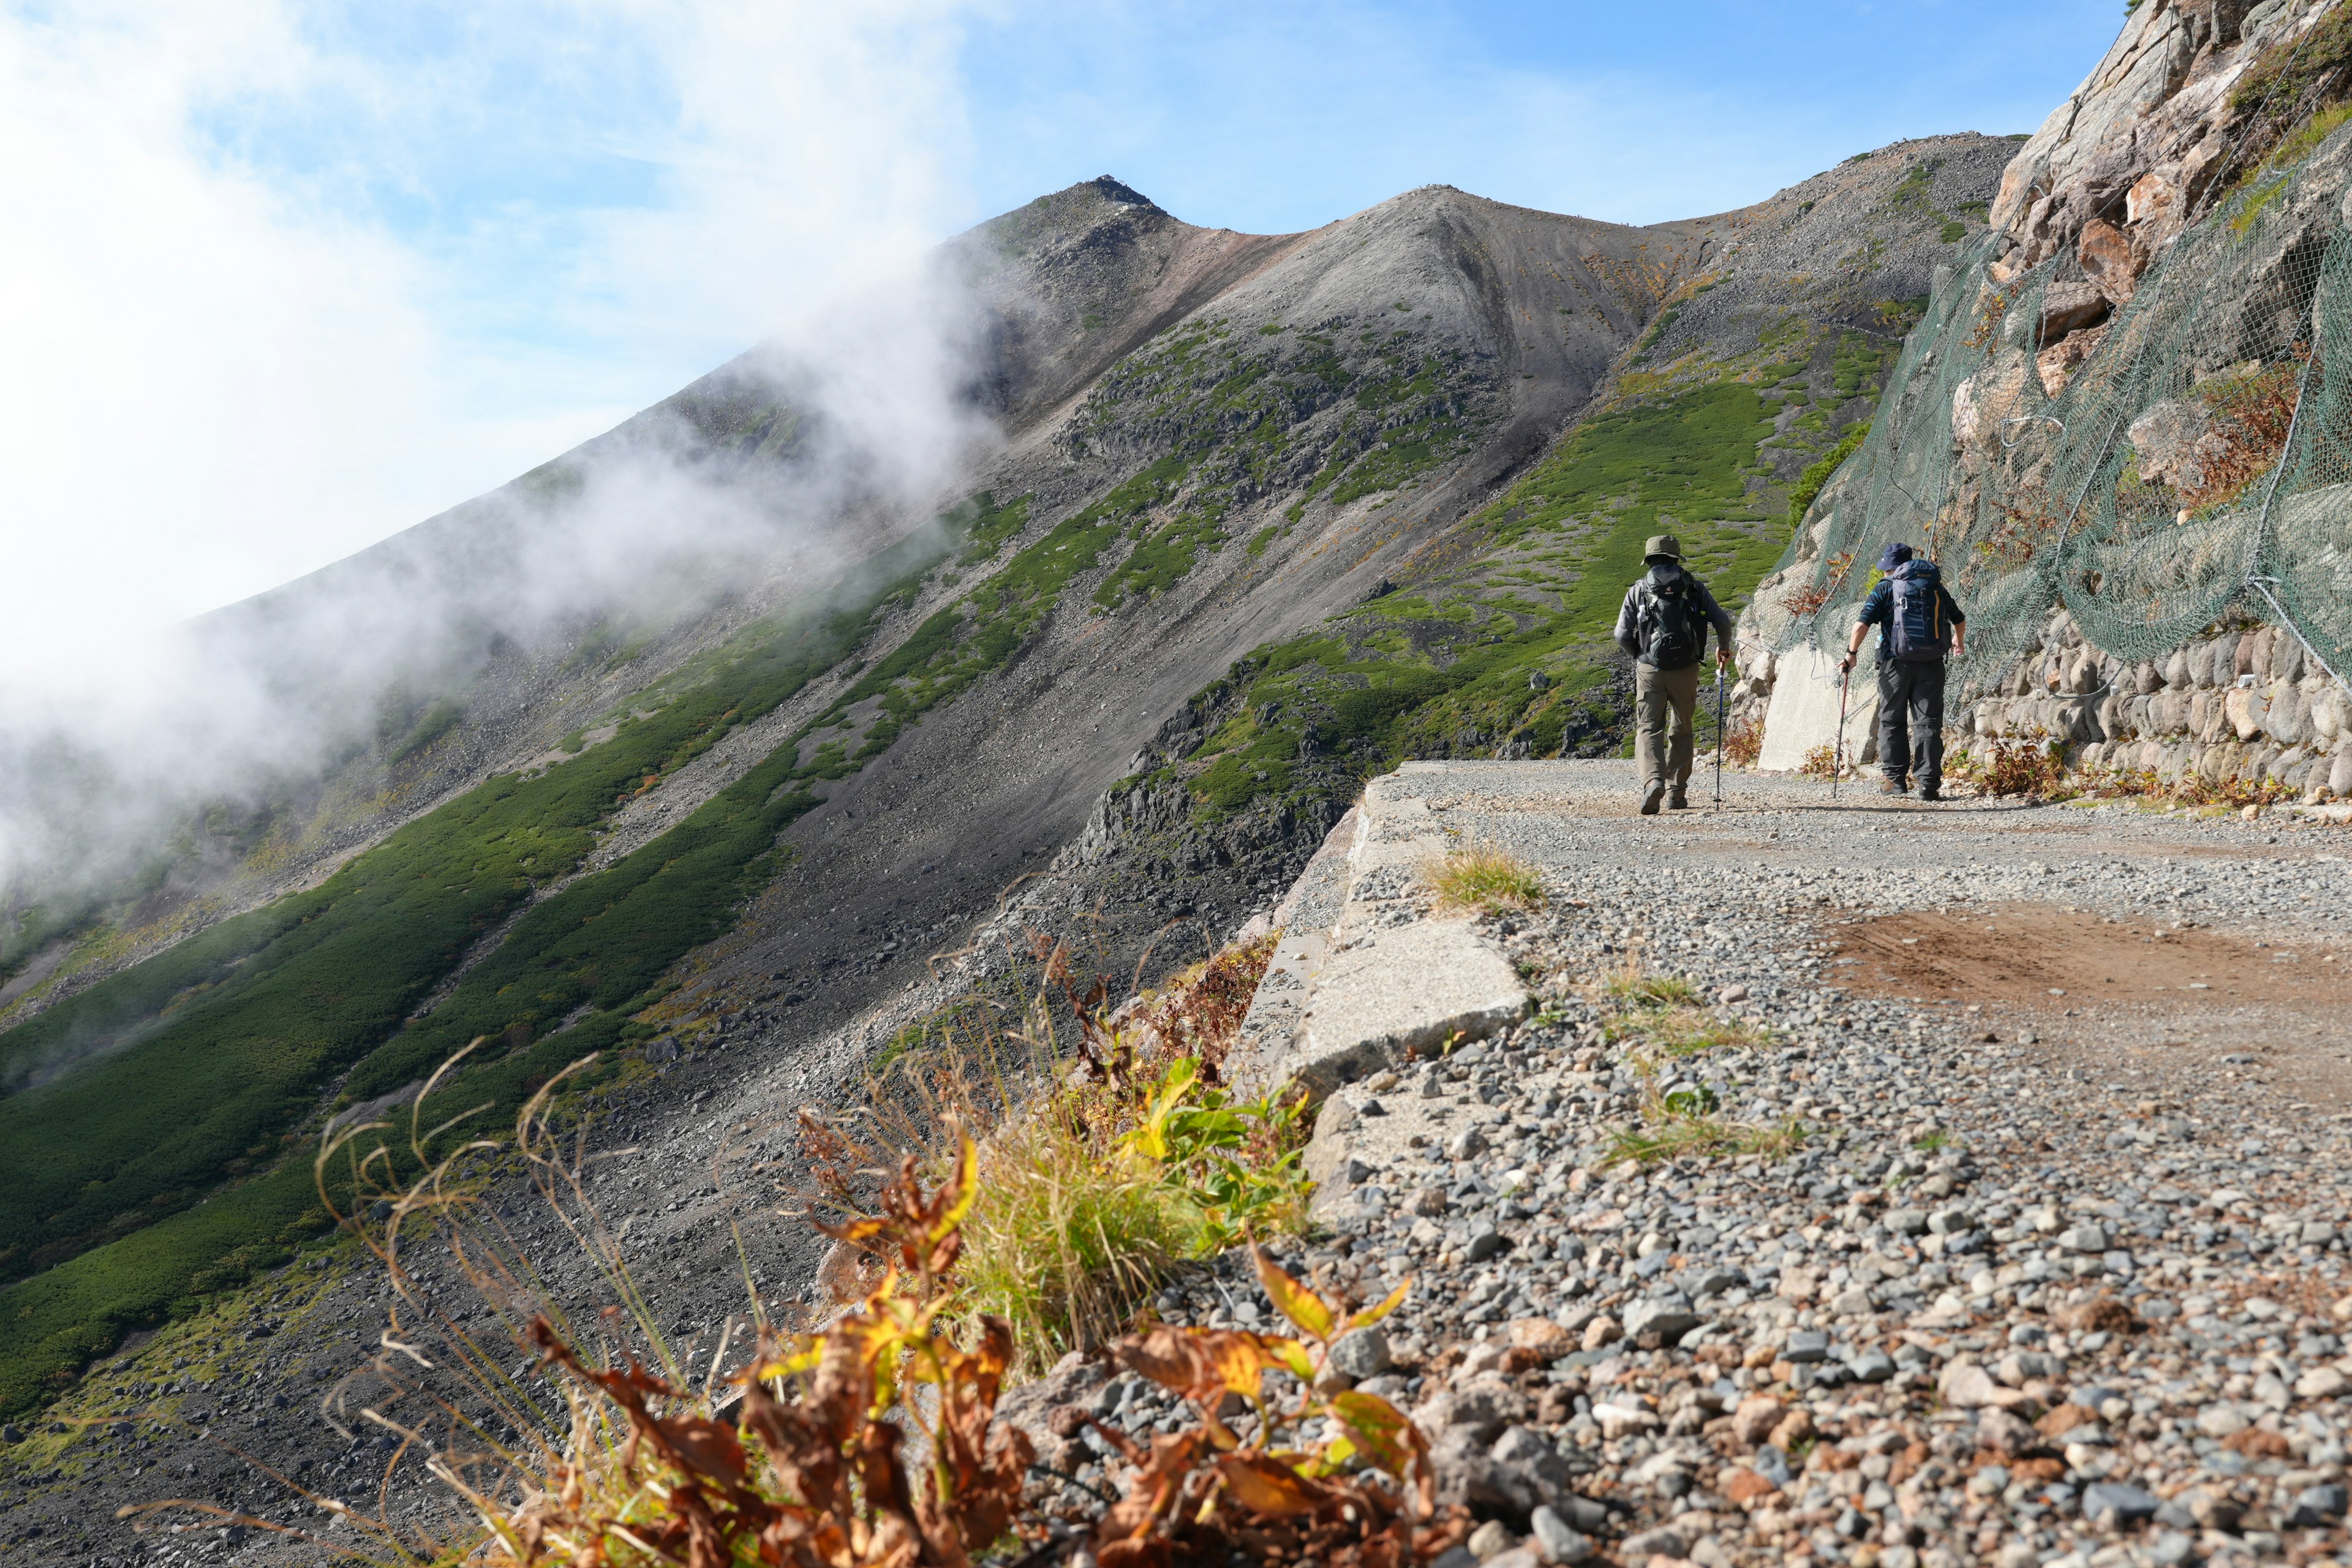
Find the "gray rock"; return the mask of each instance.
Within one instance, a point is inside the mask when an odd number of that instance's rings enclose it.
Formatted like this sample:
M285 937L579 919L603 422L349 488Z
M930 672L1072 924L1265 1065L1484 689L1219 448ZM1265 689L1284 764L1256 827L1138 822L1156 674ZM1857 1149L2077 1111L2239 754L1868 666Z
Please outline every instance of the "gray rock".
M1538 1552L1545 1562L1559 1564L1571 1564L1582 1562L1591 1555L1595 1548L1593 1541L1572 1527L1549 1506L1538 1506L1530 1515L1530 1531Z
M1624 1337L1645 1349L1672 1346L1706 1320L1679 1302L1647 1299L1629 1304L1623 1318Z
M1652 1555L1662 1555L1672 1558L1682 1558L1687 1555L1685 1541L1681 1532L1672 1528L1661 1527L1629 1536L1620 1545L1620 1559L1628 1563L1645 1563Z
M2347 1510L2347 1489L2344 1484L2331 1482L2306 1488L2297 1494L2285 1522L2289 1528L2326 1528L2341 1520Z
M2067 280L2048 283L2043 293L2040 336L2040 342L2055 343L2077 329L2090 326L2105 318L2111 307L2108 299L2090 283Z
M1828 1359L1830 1341L1828 1333L1818 1330L1796 1330L1789 1335L1781 1352L1782 1358L1797 1364L1818 1363Z
M1546 1498L1566 1501L1575 1472L1549 1440L1534 1429L1520 1426L1508 1428L1489 1450L1491 1457L1533 1479Z
M1864 1383L1884 1383L1892 1377L1895 1370L1894 1360L1885 1351L1874 1347L1860 1352L1848 1362L1849 1369L1856 1381Z
M1898 1235L1916 1236L1927 1233L1930 1222L1926 1212L1916 1208L1900 1208L1889 1212L1885 1217L1885 1224L1889 1230Z
M1440 1506L1459 1503L1483 1514L1525 1519L1547 1500L1536 1481L1515 1468L1499 1462L1456 1434L1449 1434L1430 1454L1430 1463Z
M1386 1373L1393 1364L1386 1337L1378 1326L1369 1326L1349 1331L1332 1342L1329 1352L1329 1365L1357 1383Z
M1709 1268L1700 1271L1691 1286L1691 1292L1694 1297L1702 1299L1718 1295L1737 1288L1745 1283L1744 1278L1737 1272L1727 1268Z
M1483 1446L1493 1441L1507 1423L1523 1418L1527 1405L1515 1390L1487 1380L1462 1389L1439 1393L1412 1411L1412 1419L1426 1433L1444 1433L1447 1441L1454 1441L1457 1428L1463 1435L1461 1440Z
M2151 1493L2126 1483L2102 1481L2091 1484L2083 1496L2082 1517L2094 1523L2111 1530L2153 1518L2160 1506L2160 1500Z
M1496 1562L1513 1546L1512 1531L1499 1521L1488 1521L1477 1527L1465 1543L1470 1547L1472 1553L1483 1562Z
M1449 1158L1459 1161L1473 1159L1486 1151L1489 1146L1484 1135L1476 1126L1465 1127L1446 1143L1446 1152Z
M1464 1256L1471 1263L1480 1262L1503 1251L1507 1243L1493 1224L1482 1224L1474 1232L1465 1249Z
M2100 1226L2085 1224L2074 1226L2063 1232L2057 1238L2058 1245L2071 1251L2086 1254L2101 1254L2107 1250L2108 1242L2105 1231Z

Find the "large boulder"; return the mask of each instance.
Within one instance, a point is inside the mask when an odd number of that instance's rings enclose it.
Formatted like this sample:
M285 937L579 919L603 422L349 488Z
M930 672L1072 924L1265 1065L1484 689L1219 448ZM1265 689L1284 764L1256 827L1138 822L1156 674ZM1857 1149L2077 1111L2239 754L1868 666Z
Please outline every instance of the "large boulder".
M2023 348L2011 347L1997 352L1953 392L1951 433L1965 453L1980 458L2001 449L2000 439L2002 422L2018 413L2025 394L2031 362Z
M2264 731L2282 745L2295 746L2309 741L2313 735L2308 698L2298 687L2278 682L2271 689L2263 724Z
M2126 432L2137 456L2141 479L2166 483L2183 492L2201 490L2207 483L2209 468L2227 452L2227 444L2214 427L2209 412L2201 403L2189 399L2169 399L2156 403L2136 417Z
M2352 731L2352 705L2347 705L2345 694L2332 682L2323 681L2309 694L2309 710L2315 735L2320 742L2332 746Z
M2043 290L2038 342L2051 345L2081 329L2091 327L2105 320L2112 305L2108 298L2090 282L2064 280L2051 282Z
M2084 276L2111 305L2120 306L2130 301L2142 263L2128 235L2104 218L2095 217L2085 224L2077 242L2076 256Z
M2250 742L2263 732L2263 723L2269 704L2266 696L2256 689L2233 687L2222 694L2227 723L2241 742Z

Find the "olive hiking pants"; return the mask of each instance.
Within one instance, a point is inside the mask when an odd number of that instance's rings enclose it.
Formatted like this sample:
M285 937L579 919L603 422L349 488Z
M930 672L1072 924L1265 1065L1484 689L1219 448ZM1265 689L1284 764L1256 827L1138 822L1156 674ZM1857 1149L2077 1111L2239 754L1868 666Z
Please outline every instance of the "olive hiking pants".
M1664 780L1673 790L1685 789L1692 771L1694 752L1694 716L1699 683L1699 667L1664 671L1638 661L1635 666L1636 679L1637 756L1643 792L1655 781Z

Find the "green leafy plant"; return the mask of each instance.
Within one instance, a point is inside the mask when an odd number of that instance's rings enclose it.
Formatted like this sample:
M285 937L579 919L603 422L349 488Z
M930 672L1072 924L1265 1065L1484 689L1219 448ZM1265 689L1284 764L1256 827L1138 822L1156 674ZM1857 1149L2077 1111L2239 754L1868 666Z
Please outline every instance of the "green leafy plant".
M1638 1037L1654 1051L1670 1058L1692 1057L1717 1050L1759 1048L1770 1043L1770 1031L1741 1020L1726 1019L1707 1010L1691 1005L1670 1005L1620 1014L1610 1021L1609 1030L1613 1038Z
M1637 1055L1631 1062L1644 1086L1636 1123L1610 1130L1602 1165L1647 1164L1685 1158L1784 1157L1801 1148L1806 1132L1802 1122L1791 1118L1770 1123L1744 1122L1723 1117L1716 1091L1704 1086L1660 1089L1655 1062Z
M1870 426L1866 422L1853 426L1831 451L1803 470L1790 496L1787 516L1791 530L1801 525L1806 513L1832 477L1861 447L1868 436Z
M859 1175L911 1152L934 1169L946 1158L938 1129L966 1126L982 1131L982 1198L966 1224L957 1311L995 1314L1011 1325L1018 1366L1039 1372L1070 1350L1099 1346L1126 1329L1157 1288L1184 1265L1241 1243L1302 1232L1313 1187L1300 1168L1307 1137L1304 1096L1284 1090L1244 1100L1233 1096L1215 1077L1274 947L1272 937L1229 948L1112 1011L1105 981L1080 985L1069 947L1037 937L1010 968L1002 996L976 999L923 1030L926 1038L899 1051L889 1079L875 1088L875 1132L853 1138L836 1122L804 1117L801 1132L821 1202L845 1213L862 1201ZM854 1278L866 1281L879 1262L868 1258Z

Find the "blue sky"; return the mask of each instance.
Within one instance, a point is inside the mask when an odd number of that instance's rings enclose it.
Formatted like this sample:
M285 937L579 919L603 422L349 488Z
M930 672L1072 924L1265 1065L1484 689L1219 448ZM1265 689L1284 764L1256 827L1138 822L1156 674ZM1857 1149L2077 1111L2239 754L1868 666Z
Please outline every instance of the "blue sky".
M95 617L186 615L315 567L553 455L959 227L1079 179L1115 173L1189 222L1267 232L1312 226L1431 181L1528 205L1641 223L1738 206L1888 140L1947 131L2031 131L2087 73L2124 20L2118 0L1638 5L1033 4L944 0L509 0L498 5L342 0L0 0L0 472L14 494L0 544L53 591L16 611L18 644Z

